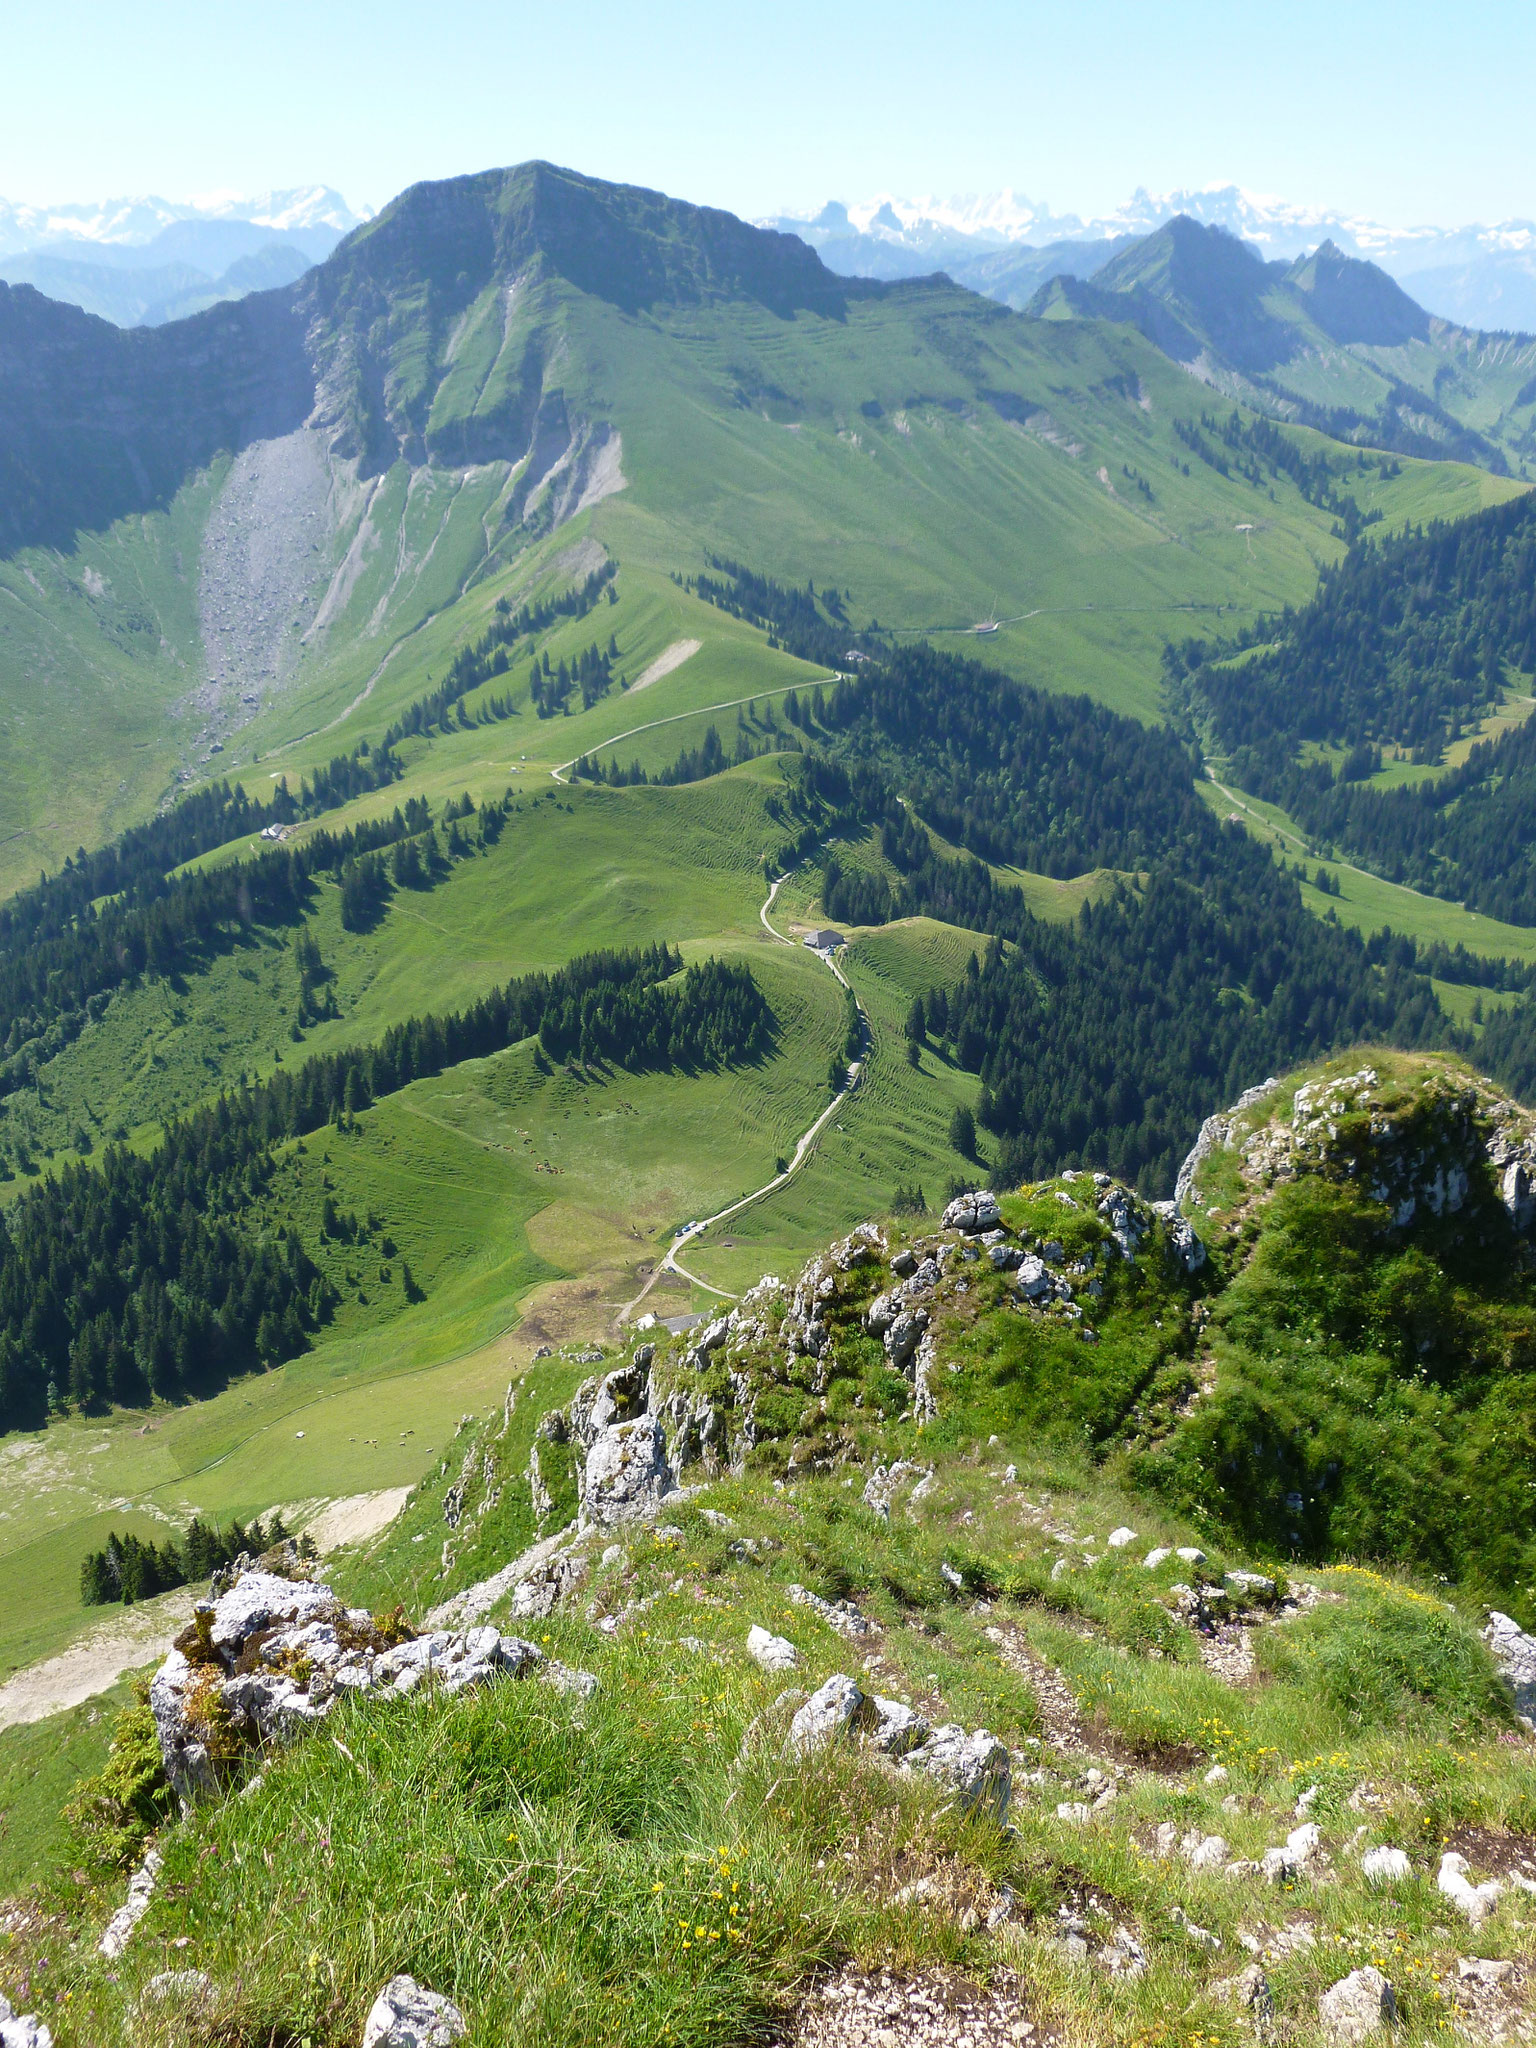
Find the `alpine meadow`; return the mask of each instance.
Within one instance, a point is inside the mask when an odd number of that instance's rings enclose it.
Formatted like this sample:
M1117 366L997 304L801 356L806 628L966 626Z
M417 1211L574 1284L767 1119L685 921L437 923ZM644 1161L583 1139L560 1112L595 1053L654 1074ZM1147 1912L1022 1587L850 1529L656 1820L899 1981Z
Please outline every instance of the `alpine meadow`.
M539 161L411 187L310 262L286 211L261 262L177 287L204 310L122 326L19 281L0 297L0 2048L344 2048L1135 2044L1518 2042L1536 2019L1536 634L1536 337L1461 327L1333 240L1281 260L1195 218L974 272L998 297L933 276L848 277L790 232Z

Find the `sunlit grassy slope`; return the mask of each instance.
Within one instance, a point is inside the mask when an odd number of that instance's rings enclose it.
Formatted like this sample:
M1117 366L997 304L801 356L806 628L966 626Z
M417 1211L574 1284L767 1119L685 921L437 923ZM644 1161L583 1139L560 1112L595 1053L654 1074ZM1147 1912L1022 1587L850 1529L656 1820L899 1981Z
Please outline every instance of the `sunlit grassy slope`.
M377 734L484 626L495 603L577 581L609 552L620 562L619 605L549 636L552 655L615 632L627 681L677 638L701 637L701 653L644 697L649 718L789 684L801 671L670 582L723 552L779 578L846 589L851 620L959 636L981 619L1005 622L981 644L989 660L1049 688L1081 689L1144 718L1159 716L1157 654L1165 638L1303 599L1339 548L1332 521L1280 479L1273 493L1189 460L1173 424L1198 415L1204 392L1130 329L1029 320L946 284L912 284L826 312L781 316L749 301L631 313L552 278L527 294L511 323L541 345L558 334L564 405L572 416L612 423L621 436L623 488L551 533L520 523L515 466L502 459L463 469L396 464L362 484L333 461L329 530L298 624L307 626L295 674L212 761L195 744L203 718L186 700L205 666L197 615L198 553L224 465L190 478L168 512L125 521L64 555L35 550L0 566L0 735L9 741L0 785L0 887L14 885L153 806L177 770L242 773L253 785ZM1404 463L1396 478L1369 462L1340 486L1391 523L1471 510L1517 487L1460 465ZM632 721L623 695L532 737L510 721L493 749L540 766L608 741Z
M768 1181L824 1104L827 1064L846 1027L842 993L813 954L771 941L756 918L778 763L764 758L706 783L671 789L546 789L513 815L498 847L461 864L432 892L400 892L373 934L344 933L331 890L311 917L340 1015L288 1039L298 988L286 933L264 933L177 987L154 981L123 995L45 1070L43 1096L11 1101L7 1136L28 1130L40 1154L83 1122L101 1138L124 1126L148 1144L163 1118L205 1099L232 1078L344 1044L371 1041L404 1016L460 1004L505 978L591 947L672 938L687 959L718 952L746 959L775 1012L776 1047L760 1064L721 1073L580 1076L540 1070L529 1045L416 1084L358 1117L355 1131L325 1131L287 1149L268 1207L273 1221L292 1221L342 1296L337 1318L308 1357L183 1411L61 1421L38 1439L13 1439L0 1541L0 1666L42 1655L90 1620L75 1596L80 1554L117 1525L147 1534L196 1512L247 1516L276 1504L377 1489L411 1479L461 1411L493 1396L540 1341L601 1334L639 1288L677 1225ZM876 1049L863 1087L791 1189L744 1215L698 1269L726 1289L798 1263L812 1244L884 1206L897 1182L919 1180L933 1201L967 1164L948 1145L949 1113L976 1085L926 1051L921 1072L907 1066L900 1029L913 995L956 980L979 937L924 920L855 938L850 970L875 1022ZM327 1241L320 1224L326 1198L359 1224L355 1237ZM662 1287L653 1305L687 1307L687 1289ZM426 1301L406 1304L403 1260Z

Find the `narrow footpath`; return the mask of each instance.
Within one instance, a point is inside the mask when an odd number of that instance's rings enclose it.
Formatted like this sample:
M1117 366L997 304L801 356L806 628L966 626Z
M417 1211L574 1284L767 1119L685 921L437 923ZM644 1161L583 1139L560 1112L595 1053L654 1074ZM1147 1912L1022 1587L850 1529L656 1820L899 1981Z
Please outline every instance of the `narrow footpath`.
M814 677L797 683L756 691L744 696L654 719L618 733L549 770L552 779L561 785L569 782L569 771L581 760L605 750L614 748L639 734L672 724L707 716L719 712L786 696L793 691L803 692L834 684L841 679L840 673L834 671L824 677Z
M866 1066L873 1038L867 1012L838 964L834 952L817 953L856 1006L863 1040L859 1058L849 1065L844 1086L799 1139L788 1165L768 1182L706 1218L688 1223L677 1235L638 1295L619 1312L619 1323L630 1322L662 1275L671 1272L707 1293L729 1301L740 1297L705 1281L679 1263L679 1253L711 1229L788 1184L810 1157L821 1134L859 1084ZM773 880L759 914L763 927L777 943L794 947L796 941L778 932L768 917L786 875Z

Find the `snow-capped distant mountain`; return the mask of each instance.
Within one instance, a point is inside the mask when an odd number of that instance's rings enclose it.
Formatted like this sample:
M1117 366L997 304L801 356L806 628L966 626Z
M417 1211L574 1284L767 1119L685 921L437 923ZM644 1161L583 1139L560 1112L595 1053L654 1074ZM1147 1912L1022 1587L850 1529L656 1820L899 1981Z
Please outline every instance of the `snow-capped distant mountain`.
M289 240L316 255L326 253L339 237L371 215L371 209L356 213L333 187L317 185L247 197L225 192L186 202L172 202L153 196L35 206L0 199L0 257L44 250L84 255L93 248L143 246L167 228L179 222L246 222L271 231L273 238Z
M1140 188L1115 212L1097 217L1059 212L1012 190L981 196L908 200L886 192L859 203L830 202L815 216L782 216L760 223L800 235L837 271L890 278L942 268L985 291L977 263L1003 249L1124 243L1182 214L1241 236L1268 259L1293 258L1329 239L1346 252L1372 260L1404 284L1430 310L1468 325L1536 327L1536 222L1522 219L1448 229L1430 224L1398 229L1333 209L1303 207L1230 184L1158 195ZM1085 276L1092 264L1091 248L1073 252Z

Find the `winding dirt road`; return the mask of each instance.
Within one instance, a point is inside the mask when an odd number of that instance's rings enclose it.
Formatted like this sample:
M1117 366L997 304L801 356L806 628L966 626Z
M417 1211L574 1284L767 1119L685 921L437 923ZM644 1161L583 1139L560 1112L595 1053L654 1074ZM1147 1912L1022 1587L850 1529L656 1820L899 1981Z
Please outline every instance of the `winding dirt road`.
M703 1280L679 1263L678 1253L709 1230L786 1185L804 1165L824 1129L860 1083L872 1042L868 1015L831 952L818 954L845 991L854 999L864 1038L860 1058L849 1065L845 1084L800 1139L786 1168L764 1184L707 1218L689 1223L679 1232L638 1295L619 1312L619 1323L629 1322L663 1274L670 1271L701 1290L729 1301L740 1297ZM796 942L777 931L768 918L778 891L788 875L774 879L758 915L765 929L777 943L792 947Z

